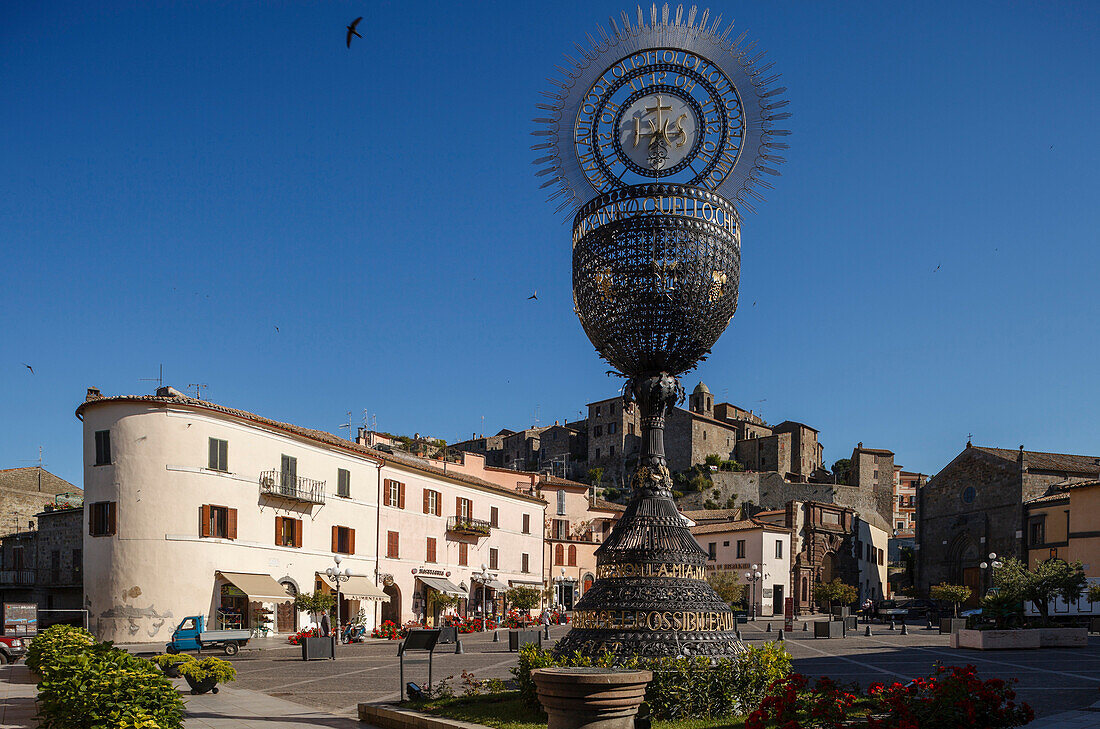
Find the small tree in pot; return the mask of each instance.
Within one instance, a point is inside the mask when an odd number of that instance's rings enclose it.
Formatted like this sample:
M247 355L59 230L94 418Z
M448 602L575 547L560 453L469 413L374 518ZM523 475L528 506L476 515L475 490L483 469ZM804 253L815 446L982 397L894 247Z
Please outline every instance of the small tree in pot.
M321 614L328 612L335 606L335 595L318 590L311 593L301 593L296 596L294 601L294 605L297 610L309 612L314 623L319 624Z
M210 691L218 693L217 684L236 680L236 671L232 664L225 660L214 657L208 657L203 659L187 662L179 666L179 672L187 681L191 688L191 694L201 694Z
M858 592L856 588L843 582L838 578L834 578L830 583L818 583L813 590L813 595L815 602L826 602L830 613L834 603L841 605L849 605L855 602L858 597Z
M1016 558L1006 558L993 575L993 581L998 590L1021 601L1031 601L1045 622L1049 617L1049 603L1060 596L1068 603L1077 599L1088 583L1080 560L1071 563L1055 558L1038 564L1033 570L1029 570L1025 563Z
M952 604L954 617L958 619L958 611L959 605L967 600L971 596L972 590L967 586L942 583L941 584L930 587L929 594L931 599Z
M528 617L530 617L530 611L538 606L539 602L540 592L537 588L531 587L517 586L509 589L506 593L506 599L509 605L517 610L525 611Z

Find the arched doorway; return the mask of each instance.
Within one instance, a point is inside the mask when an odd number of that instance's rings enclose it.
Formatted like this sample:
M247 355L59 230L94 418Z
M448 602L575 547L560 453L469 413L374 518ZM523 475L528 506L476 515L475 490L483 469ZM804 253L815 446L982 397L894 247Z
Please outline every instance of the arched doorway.
M398 625L403 624L400 618L401 614L401 598L400 591L396 584L383 585L383 591L389 598L389 602L382 602L381 613L381 619L383 623L388 620Z
M948 549L950 565L950 572L955 583L969 587L971 591L970 597L962 604L966 607L976 607L982 595L981 572L979 565L981 557L978 546L968 533L964 532L955 537Z
M298 590L295 584L288 580L284 580L279 583L286 589L287 593L290 597L288 601L276 604L276 631L279 633L293 633L297 631L298 624L297 620L298 616L293 601L298 594Z
M819 569L819 581L823 583L828 583L838 576L836 565L837 560L835 552L829 552L822 558Z

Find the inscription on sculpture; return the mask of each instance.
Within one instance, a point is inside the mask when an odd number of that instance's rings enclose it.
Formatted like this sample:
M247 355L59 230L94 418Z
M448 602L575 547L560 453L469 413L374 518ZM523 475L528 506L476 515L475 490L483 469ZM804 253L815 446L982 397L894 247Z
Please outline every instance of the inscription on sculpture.
M652 611L607 610L603 611L574 611L573 628L579 629L678 631L692 632L703 631L732 631L736 629L736 618L731 612L677 611Z
M706 576L705 567L686 564L644 564L623 563L619 564L604 564L597 567L597 579L609 578L658 577L704 580Z

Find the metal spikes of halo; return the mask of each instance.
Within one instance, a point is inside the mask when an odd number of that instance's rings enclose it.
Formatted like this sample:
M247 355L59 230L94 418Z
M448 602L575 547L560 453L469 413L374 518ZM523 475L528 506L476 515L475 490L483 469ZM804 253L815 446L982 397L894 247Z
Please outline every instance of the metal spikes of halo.
M707 559L677 510L663 446L666 415L684 398L678 377L704 360L736 312L740 275L741 209L769 185L760 175L777 175L786 132L774 124L788 116L768 63L742 35L731 40L732 24L721 30L721 19L689 9L652 6L647 13L639 7L635 23L625 14L570 56L541 108L537 165L558 211L573 211L573 307L596 351L625 378L624 407L637 403L642 431L638 466L631 477L632 495L625 513L597 551L597 580L575 606L572 631L555 646L556 653L595 656L608 651L618 656L733 655L743 650L732 613L705 580Z

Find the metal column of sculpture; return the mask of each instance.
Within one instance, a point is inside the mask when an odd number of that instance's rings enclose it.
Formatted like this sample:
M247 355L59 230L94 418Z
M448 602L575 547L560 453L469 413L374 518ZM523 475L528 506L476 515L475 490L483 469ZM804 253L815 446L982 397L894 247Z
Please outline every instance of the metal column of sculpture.
M775 174L786 131L775 128L775 122L788 116L762 56L706 12L653 6L632 20L625 12L570 58L540 107L549 115L536 120L540 170L561 210L573 211L573 290L576 315L599 354L626 378L624 401L638 404L643 444L631 482L633 492L624 515L597 551L597 580L575 607L572 631L556 645L559 653L638 655L731 655L741 650L732 613L705 580L706 556L676 509L664 448L665 417L684 397L678 376L694 368L708 354L736 311L740 270L741 207L751 209L748 199L769 186L760 174Z

